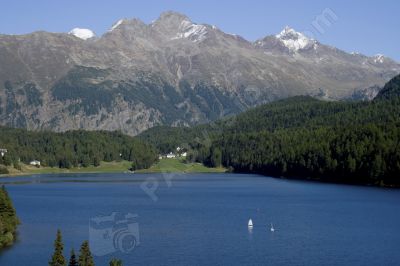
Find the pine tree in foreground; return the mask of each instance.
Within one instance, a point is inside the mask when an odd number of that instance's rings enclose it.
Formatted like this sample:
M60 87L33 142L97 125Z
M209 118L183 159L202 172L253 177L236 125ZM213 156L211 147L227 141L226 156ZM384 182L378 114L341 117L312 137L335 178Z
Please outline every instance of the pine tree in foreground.
M81 246L80 250L79 261L79 266L93 266L95 265L90 250L88 241L84 241Z
M15 238L15 234L19 221L14 208L10 197L9 196L7 191L3 185L0 189L0 248L10 245L14 242Z
M122 261L121 260L113 259L112 259L109 264L111 266L122 266Z
M64 247L62 242L62 238L61 231L59 230L57 230L57 234L56 239L54 243L55 250L51 260L49 263L50 266L66 266L66 261L63 255L63 249Z
M78 266L77 259L76 261L76 256L73 248L71 251L71 253L70 258L68 266Z

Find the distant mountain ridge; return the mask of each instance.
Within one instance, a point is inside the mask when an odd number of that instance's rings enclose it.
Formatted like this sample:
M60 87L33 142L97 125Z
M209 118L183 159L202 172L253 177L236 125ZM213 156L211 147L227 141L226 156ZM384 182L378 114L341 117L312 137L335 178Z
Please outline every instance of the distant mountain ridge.
M282 98L299 95L319 95L323 98L338 100L355 96L361 99L369 99L377 93L373 88L380 88L390 79L400 72L400 64L381 55L374 57L348 53L320 43L288 27L278 34L266 37L255 42L250 42L239 36L225 33L213 25L193 23L187 16L174 12L165 12L154 22L146 24L137 19L120 19L104 35L97 37L92 30L77 28L68 33L35 32L27 35L0 35L0 124L9 126L60 131L75 129L101 130L120 130L133 136L155 125L189 125L206 122L243 111L250 107Z

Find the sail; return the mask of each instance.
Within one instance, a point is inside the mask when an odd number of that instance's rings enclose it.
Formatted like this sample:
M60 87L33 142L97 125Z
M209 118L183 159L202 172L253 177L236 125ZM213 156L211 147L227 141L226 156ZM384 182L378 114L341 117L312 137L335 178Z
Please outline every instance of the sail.
M253 227L253 224L252 219L249 219L248 224L249 227Z

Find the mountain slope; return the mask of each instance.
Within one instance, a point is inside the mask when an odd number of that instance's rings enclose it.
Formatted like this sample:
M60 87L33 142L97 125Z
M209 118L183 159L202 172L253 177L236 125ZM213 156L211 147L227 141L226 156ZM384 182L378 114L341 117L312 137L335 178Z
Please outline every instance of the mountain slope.
M311 179L327 181L381 185L400 186L400 97L398 93L400 82L399 75L385 85L385 89L371 102L327 102L305 97L296 97L261 106L228 119L190 129L174 128L155 128L141 134L140 137L156 146L162 152L170 152L166 148L185 147L189 152L189 159L201 162L211 166L223 165L237 172L252 172L281 177Z
M379 93L376 98L377 100L381 100L385 99L388 100L398 99L400 96L400 75L393 78L393 79L389 81Z
M384 56L370 57L349 54L322 44L288 28L275 36L269 36L253 43L238 36L225 33L214 26L194 23L187 16L173 12L164 12L154 23L146 24L137 19L123 19L114 24L106 34L97 37L88 29L74 29L71 34L40 32L18 36L0 35L0 124L33 129L48 129L58 131L73 129L87 129L120 130L133 136L154 125L191 125L210 121L245 110L253 106L296 95L317 95L334 100L348 98L356 92L363 94L370 93L366 89L375 86L382 87L385 82L400 72L400 65Z

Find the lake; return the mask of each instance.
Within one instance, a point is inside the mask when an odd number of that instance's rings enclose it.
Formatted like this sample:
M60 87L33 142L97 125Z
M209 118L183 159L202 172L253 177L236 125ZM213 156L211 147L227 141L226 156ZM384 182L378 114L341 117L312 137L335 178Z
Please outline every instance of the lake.
M61 228L65 246L65 255L68 259L72 247L78 250L82 241L89 239L96 265L108 265L108 261L114 257L122 259L125 265L370 265L400 265L400 190L379 188L284 180L255 175L234 174L83 174L65 175L40 175L25 177L1 178L0 182L6 185L21 221L17 243L0 254L0 265L19 265L42 266L47 264L52 254L56 230ZM250 231L246 225L250 217L255 227ZM275 232L270 231L271 222L275 228Z

